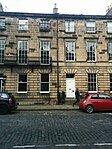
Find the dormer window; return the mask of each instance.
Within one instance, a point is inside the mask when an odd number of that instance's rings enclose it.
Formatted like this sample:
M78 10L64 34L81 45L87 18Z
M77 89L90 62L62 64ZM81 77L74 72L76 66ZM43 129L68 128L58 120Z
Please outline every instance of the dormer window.
M72 20L68 21L65 21L65 32L72 33L75 31L74 22L75 21L70 21Z
M50 31L50 21L49 20L41 19L40 22L39 27L40 31L46 32Z
M19 23L18 30L25 31L29 30L28 29L28 20L27 19L25 20L19 20Z
M96 31L96 23L92 21L93 22L86 22L86 29L87 33L95 33Z
M0 18L0 31L2 29L6 29L5 18Z

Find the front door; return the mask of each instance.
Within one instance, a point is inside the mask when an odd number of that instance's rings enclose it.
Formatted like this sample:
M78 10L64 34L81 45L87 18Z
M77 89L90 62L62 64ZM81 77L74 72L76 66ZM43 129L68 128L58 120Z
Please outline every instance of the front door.
M66 97L69 98L75 98L75 82L74 78L66 78Z

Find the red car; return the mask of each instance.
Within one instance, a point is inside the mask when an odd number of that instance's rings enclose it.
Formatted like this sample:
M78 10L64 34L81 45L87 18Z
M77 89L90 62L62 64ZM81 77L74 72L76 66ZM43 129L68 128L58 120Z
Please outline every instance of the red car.
M112 112L112 96L108 95L104 93L87 93L85 96L85 98L84 96L79 104L79 108L86 111L87 113L91 113L95 111L104 111L104 110L106 111L111 110Z

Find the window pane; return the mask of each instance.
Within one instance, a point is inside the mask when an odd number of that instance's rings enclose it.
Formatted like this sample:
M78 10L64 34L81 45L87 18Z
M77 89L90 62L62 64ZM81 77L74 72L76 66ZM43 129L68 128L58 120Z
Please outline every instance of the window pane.
M44 65L49 65L50 63L50 42L48 41L41 41L40 44L41 58L41 64Z
M97 91L97 83L96 74L88 74L88 91Z
M27 91L27 83L19 83L18 91Z
M49 83L42 83L41 86L41 91L49 91Z
M50 29L50 21L48 20L40 20L40 25L39 26L41 31L49 31Z
M41 74L41 82L49 82L49 74Z
M9 98L9 95L4 93L1 93L1 97L5 98Z
M19 20L19 30L28 30L28 20Z
M18 91L22 91L21 92L25 91L26 93L27 89L27 74L19 74L18 83Z
M94 94L96 95L91 96L91 99L98 99L98 94Z
M112 33L112 22L108 22L107 25L108 30L107 28L108 32L108 33Z
M87 32L95 32L96 31L96 27L95 24L96 26L95 22L86 22L86 28Z
M41 74L41 91L47 92L46 91L48 92L49 90L49 74Z
M27 75L25 74L21 75L19 77L19 82L27 82Z
M5 45L5 40L0 40L0 63L4 63L4 57Z
M74 32L74 21L65 21L65 31L68 32Z
M112 91L112 74L110 74L110 91Z
M28 41L26 40L22 40L24 41L18 41L18 63L21 64L27 64L27 60L28 46Z
M5 29L5 19L0 19L0 29Z
M74 74L66 74L66 78L74 78Z
M92 41L88 41L87 44L87 60L90 61L96 61L96 42Z
M74 61L75 59L75 42L69 41L71 42L66 42L65 45L65 49L66 51L65 50L66 56L66 60L69 61Z
M112 40L109 40L108 45L108 52L109 60L112 60Z

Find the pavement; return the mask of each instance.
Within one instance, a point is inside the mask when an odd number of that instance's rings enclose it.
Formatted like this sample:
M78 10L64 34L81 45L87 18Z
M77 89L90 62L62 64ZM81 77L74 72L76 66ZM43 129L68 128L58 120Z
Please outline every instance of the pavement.
M22 111L34 111L49 110L78 110L79 108L78 104L74 105L74 106L71 104L72 105L68 104L57 105L53 104L19 104L17 110Z

